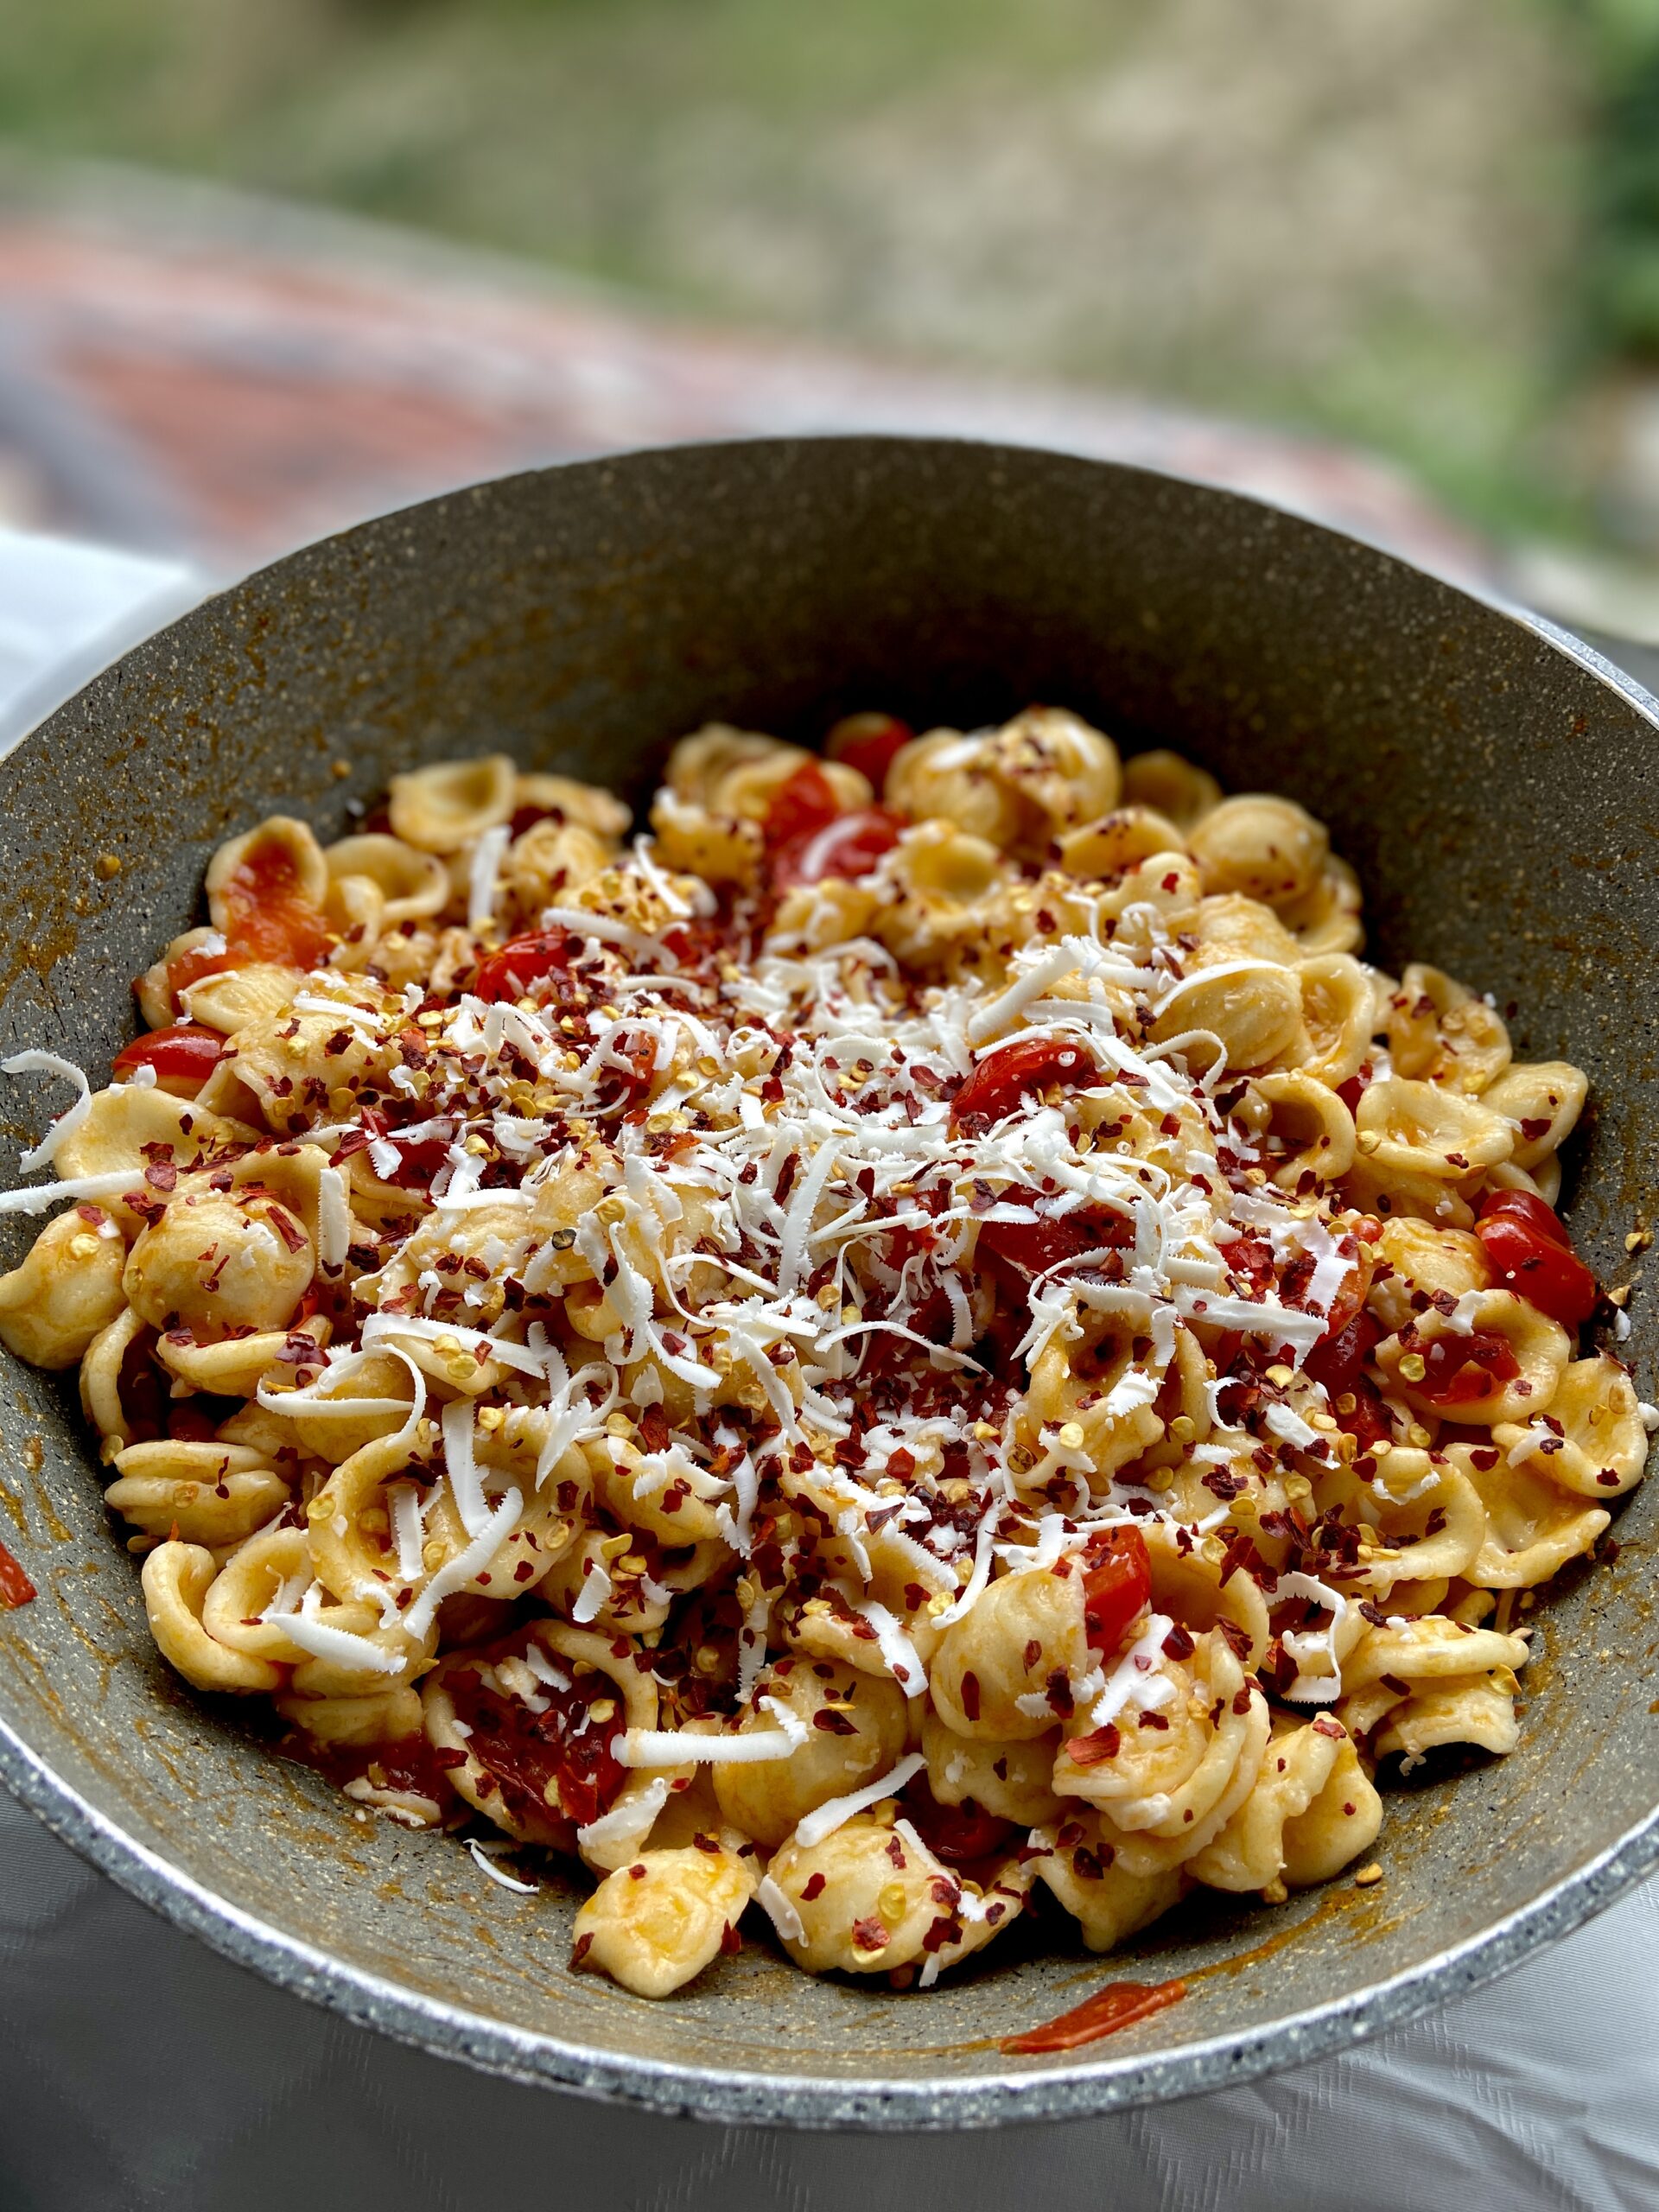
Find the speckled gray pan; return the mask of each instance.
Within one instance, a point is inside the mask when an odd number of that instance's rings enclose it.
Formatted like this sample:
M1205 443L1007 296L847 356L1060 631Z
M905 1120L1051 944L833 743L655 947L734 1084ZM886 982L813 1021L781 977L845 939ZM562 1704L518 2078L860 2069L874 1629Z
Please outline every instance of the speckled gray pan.
M1173 743L1236 786L1293 792L1324 817L1366 884L1375 957L1426 957L1516 1007L1517 1049L1581 1062L1597 1102L1568 1170L1573 1230L1605 1277L1628 1278L1624 1237L1651 1194L1659 1065L1659 708L1573 639L1484 605L1356 543L1236 498L1137 471L1035 453L919 441L828 440L679 449L522 476L417 507L296 555L175 625L91 684L0 766L0 1046L47 1045L103 1074L133 1025L128 979L196 914L202 865L216 841L272 809L308 815L327 830L410 761L491 747L639 793L674 737L710 715L810 739L837 712L877 703L919 721L982 722L1033 700L1075 706L1128 744ZM653 2005L565 1967L573 1890L513 1897L485 1880L458 1842L360 1822L321 1781L263 1750L242 1707L191 1694L160 1663L145 1630L136 1567L111 1536L71 1392L5 1358L0 1381L0 1532L40 1585L40 1602L0 1618L0 1770L49 1824L143 1899L257 1972L394 2035L505 2074L717 2119L938 2128L1083 2113L1197 2091L1327 2050L1473 1986L1586 1917L1659 1859L1659 1710L1651 1589L1659 1487L1637 1492L1618 1522L1617 1563L1586 1575L1548 1613L1517 1751L1509 1760L1390 1794L1380 1888L1340 1884L1268 1911L1211 1897L1108 1967L1021 1933L925 1996L804 1978L759 1939L674 1999ZM1187 2001L1113 2040L1064 2057L1007 2060L995 2040L1074 2003L1112 1971L1189 1980ZM31 1137L64 1096L29 1080L5 1090L0 1133ZM1639 1296L1629 1351L1651 1396L1655 1327Z

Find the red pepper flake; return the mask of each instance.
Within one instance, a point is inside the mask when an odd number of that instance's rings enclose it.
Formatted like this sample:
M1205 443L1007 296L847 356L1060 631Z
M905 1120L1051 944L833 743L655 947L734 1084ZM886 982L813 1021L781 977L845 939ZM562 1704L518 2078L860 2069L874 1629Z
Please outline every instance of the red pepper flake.
M1154 1986L1127 1981L1109 1984L1076 2008L1021 2036L1001 2039L1001 2049L1008 2055L1039 2055L1075 2049L1149 2018L1183 1999L1187 1993L1185 1982L1178 1980Z
M304 1231L282 1205L273 1204L269 1208L267 1218L290 1253L296 1253L305 1248L307 1238Z
M35 1587L22 1566L3 1544L0 1544L0 1604L9 1610L15 1610L34 1600L38 1594Z
M855 1922L851 1932L855 1948L871 1953L880 1952L887 1947L891 1940L889 1930L878 1917L871 1916Z
M978 1722L981 1708L981 1687L976 1675L970 1671L964 1671L961 1683L961 1703L965 1717L971 1722Z
M573 1949L570 1964L573 1970L582 1968L594 1940L594 1935L590 1932L585 1932L577 1937Z
M803 1885L802 1897L804 1902L814 1902L823 1892L827 1885L825 1875L821 1872L814 1872Z
M1064 1751L1075 1766L1087 1768L1109 1761L1116 1757L1121 1748L1121 1732L1116 1723L1109 1723L1086 1735L1065 1742Z
M1247 1658L1252 1648L1252 1639L1249 1633L1242 1624L1230 1618L1223 1617L1217 1621L1216 1627L1235 1656L1243 1662Z
M721 1952L726 1955L734 1955L742 1950L743 1945L742 1938L737 1929L728 1922L723 1927L720 1945Z

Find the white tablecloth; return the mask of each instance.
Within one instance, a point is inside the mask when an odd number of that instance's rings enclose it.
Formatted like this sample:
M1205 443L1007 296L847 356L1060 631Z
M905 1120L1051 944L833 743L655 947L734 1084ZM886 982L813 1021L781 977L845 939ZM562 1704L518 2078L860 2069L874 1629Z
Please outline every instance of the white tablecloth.
M1366 2047L1241 2089L1096 2122L955 2138L814 2137L665 2120L496 2082L397 2046L267 1986L146 1913L0 1795L0 2212L1650 2212L1659 2202L1659 1888L1650 1885L1500 1983ZM181 573L0 532L0 743L67 683L188 595Z

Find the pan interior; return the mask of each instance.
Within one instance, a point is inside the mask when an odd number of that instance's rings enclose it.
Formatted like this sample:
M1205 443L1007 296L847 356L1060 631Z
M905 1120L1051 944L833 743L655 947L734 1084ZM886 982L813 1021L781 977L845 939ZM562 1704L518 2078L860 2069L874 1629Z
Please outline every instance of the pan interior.
M810 741L837 713L880 705L918 724L979 725L1035 700L1073 707L1134 748L1171 743L1239 790L1282 791L1324 817L1366 888L1371 959L1426 958L1494 995L1523 1056L1572 1058L1590 1073L1594 1105L1568 1161L1573 1236L1604 1279L1628 1280L1626 1243L1653 1189L1659 1066L1659 759L1649 712L1573 649L1370 550L1236 498L1136 471L1035 453L914 441L836 440L685 449L518 477L413 509L294 556L161 633L66 705L0 769L0 1046L48 1046L103 1076L133 1027L128 980L197 914L201 869L215 842L269 811L295 812L333 834L398 767L493 747L640 796L672 739L711 716ZM1593 1871L1659 1804L1659 1703L1650 1693L1652 1502L1639 1491L1617 1522L1618 1560L1581 1578L1542 1614L1518 1751L1457 1778L1432 1773L1390 1793L1378 1888L1340 1883L1270 1910L1207 1898L1103 1966L1036 1930L920 1997L805 1979L759 1941L665 2004L566 1972L574 1885L522 1900L491 1885L458 1844L369 1821L317 1778L268 1754L239 1708L193 1694L162 1667L145 1629L136 1566L112 1538L73 1393L0 1354L0 1533L41 1586L37 1604L0 1618L0 1711L12 1780L124 1881L261 1969L403 2034L509 2071L711 2115L926 2126L1082 2110L1192 2090L1324 2047L1505 1963L1649 1863L1646 1840ZM1112 1972L1189 1978L1189 2001L1091 2052L1061 2060L1006 2060L994 2040L1071 2005ZM63 1098L31 1077L8 1088L0 1112L21 1146ZM1650 1395L1654 1331L1638 1298L1626 1356ZM29 1229L10 1221L0 1256L13 1265Z

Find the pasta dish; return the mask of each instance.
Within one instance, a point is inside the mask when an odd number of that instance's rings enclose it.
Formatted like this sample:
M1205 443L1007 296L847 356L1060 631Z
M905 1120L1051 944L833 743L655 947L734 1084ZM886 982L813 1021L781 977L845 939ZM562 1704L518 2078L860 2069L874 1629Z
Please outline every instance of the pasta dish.
M5 1064L77 1086L0 1210L52 1217L0 1288L0 1339L25 1361L78 1375L161 1655L198 1689L268 1700L279 1747L323 1769L365 1813L461 1834L492 1879L526 1891L546 1851L590 1869L570 1964L661 1997L768 1926L797 1965L927 1986L1033 1911L1107 1952L1205 1887L1274 1903L1368 1859L1383 1820L1378 1772L1511 1750L1535 1605L1562 1569L1605 1553L1611 1507L1641 1478L1656 1414L1585 1326L1621 1341L1624 1292L1603 1295L1558 1217L1559 1154L1586 1099L1573 1065L1517 1060L1493 1002L1427 964L1390 976L1363 961L1360 890L1318 820L1286 798L1234 795L1168 751L1130 758L1070 712L1033 708L1000 728L918 734L881 714L838 722L823 754L717 724L677 744L642 834L613 795L492 755L412 768L336 842L276 816L219 848L207 871L207 923L175 939L135 987L145 1027L102 1090L46 1050Z

